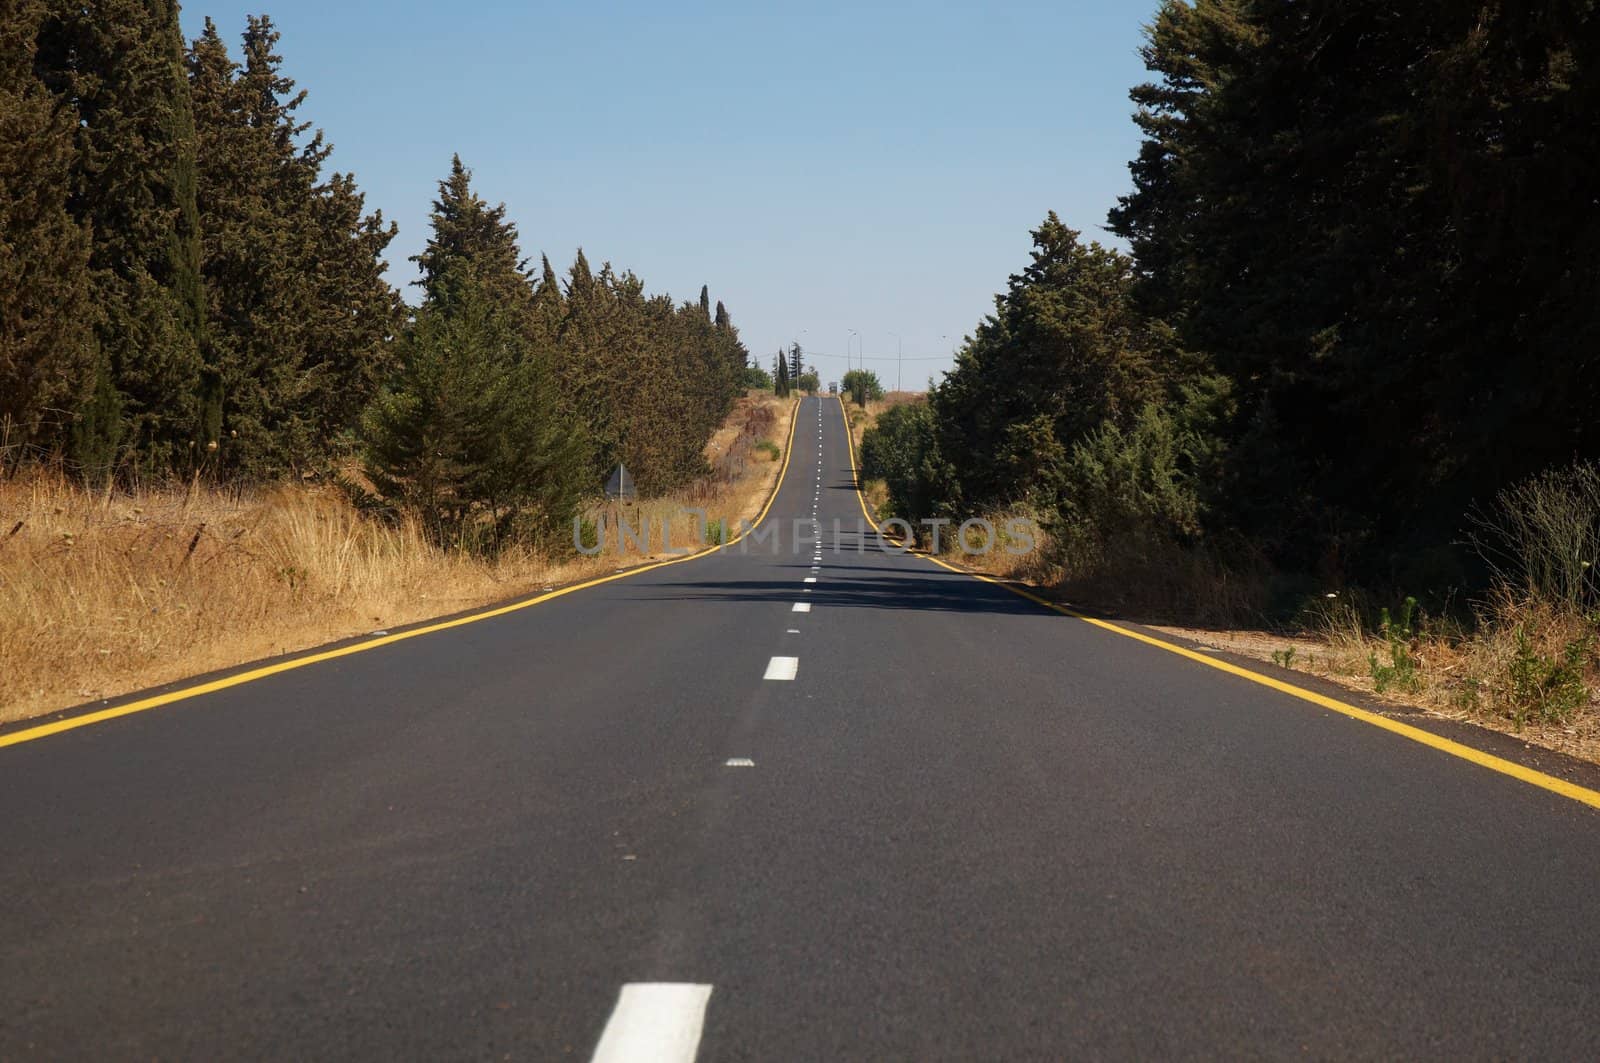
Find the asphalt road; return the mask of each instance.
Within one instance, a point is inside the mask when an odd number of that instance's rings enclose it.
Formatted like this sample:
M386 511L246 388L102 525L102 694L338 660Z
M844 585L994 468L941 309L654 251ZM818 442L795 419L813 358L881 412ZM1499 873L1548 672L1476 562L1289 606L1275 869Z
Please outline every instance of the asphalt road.
M1037 606L996 587L863 542L839 405L808 398L801 406L791 464L768 518L782 544L751 544L575 593L530 609L341 658L0 751L0 1058L150 1058L641 1058L801 1060L1267 1057L1600 1057L1600 817L1574 801ZM793 522L814 510L826 548L793 552Z

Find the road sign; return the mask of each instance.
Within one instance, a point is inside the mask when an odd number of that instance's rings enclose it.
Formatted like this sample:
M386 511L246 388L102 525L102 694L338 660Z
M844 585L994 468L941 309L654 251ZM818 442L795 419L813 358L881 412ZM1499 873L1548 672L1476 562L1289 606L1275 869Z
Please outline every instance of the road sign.
M630 501L636 499L636 490L632 476L620 462L606 484L605 492L608 499L614 501Z

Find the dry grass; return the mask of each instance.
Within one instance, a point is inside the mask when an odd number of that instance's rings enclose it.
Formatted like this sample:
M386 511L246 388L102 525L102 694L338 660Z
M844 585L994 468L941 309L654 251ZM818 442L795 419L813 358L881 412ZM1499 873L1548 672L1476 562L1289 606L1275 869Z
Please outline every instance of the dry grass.
M427 619L606 572L661 555L607 553L593 559L512 549L492 561L439 549L412 523L390 525L363 516L333 490L291 485L258 492L224 492L199 486L132 493L90 491L49 473L31 473L0 482L0 721L18 719L353 635ZM698 528L682 511L695 505L732 524L755 516L774 485L782 463L755 448L762 439L786 440L793 406L755 397L742 402L719 437L713 476L676 496L628 506L629 521L671 519L676 546L694 545Z
M1293 635L1256 630L1179 627L1161 628L1205 644L1318 676L1447 719L1473 723L1515 735L1532 744L1600 762L1600 662L1594 654L1600 635L1593 620L1567 609L1501 592L1482 607L1479 623L1468 633L1425 622L1408 638L1389 639L1361 622L1354 609L1331 607L1318 626ZM1398 679L1394 674L1396 648L1413 663ZM1573 661L1565 686L1555 679L1568 661Z

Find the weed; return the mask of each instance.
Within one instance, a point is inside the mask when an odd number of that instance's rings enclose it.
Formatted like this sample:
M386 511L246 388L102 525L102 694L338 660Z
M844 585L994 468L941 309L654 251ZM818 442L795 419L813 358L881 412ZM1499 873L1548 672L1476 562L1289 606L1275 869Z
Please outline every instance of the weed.
M1398 618L1392 617L1388 609L1383 609L1380 616L1380 632L1388 658L1388 663L1382 663L1376 650L1369 654L1369 663L1375 689L1380 694L1390 692L1417 693L1422 686L1417 659L1413 651L1415 636L1413 626L1416 616L1417 600L1408 596L1401 606Z
M1593 638L1587 633L1566 642L1558 657L1550 657L1539 652L1530 638L1525 625L1518 625L1515 632L1515 649L1507 668L1507 698L1511 717L1519 730L1530 716L1540 723L1564 723L1589 702L1590 692L1584 681L1584 667L1593 649Z
M1450 692L1449 701L1451 707L1462 713L1477 715L1481 710L1481 689L1484 683L1479 677L1468 676L1459 682Z
M1286 669L1293 668L1297 653L1296 647L1291 646L1281 650L1272 652L1272 660L1274 664Z

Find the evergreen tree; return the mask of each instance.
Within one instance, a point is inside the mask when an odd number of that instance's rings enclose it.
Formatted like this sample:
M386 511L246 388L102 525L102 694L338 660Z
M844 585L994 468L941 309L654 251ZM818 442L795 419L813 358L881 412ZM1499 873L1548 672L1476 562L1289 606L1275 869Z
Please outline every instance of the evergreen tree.
M981 506L1003 505L1029 497L1054 499L1051 474L1076 442L1108 423L1128 423L1146 403L1161 400L1164 376L1180 367L1163 329L1144 318L1132 304L1132 264L1122 255L1093 243L1086 245L1052 213L1034 234L1032 261L995 300L996 309L957 355L956 366L934 396L942 452L950 461L965 502ZM853 392L868 390L860 370L845 375L844 388Z
M20 448L9 456L20 459L22 445L57 446L64 440L73 410L86 400L95 364L95 353L87 319L89 232L68 210L68 193L74 162L74 117L65 102L51 95L34 74L38 37L47 17L45 0L17 0L0 18L0 246L6 249L0 257L0 445Z
M791 388L786 352L780 347L777 356L774 376L775 384L775 393L777 397L784 398L790 396Z
M490 209L470 189L470 175L456 159L435 206L433 234L422 257L424 302L403 345L400 377L373 402L365 422L368 475L383 497L417 511L438 540L467 548L498 547L513 538L540 538L570 519L593 477L587 438L559 397L553 352L534 348L534 294L523 267L515 228L504 216L504 207ZM581 318L599 287L581 256L574 270L574 291L584 290L584 310L573 309Z
M223 470L258 478L324 464L339 434L352 427L388 369L388 340L398 324L398 298L383 278L383 251L395 232L377 215L367 216L353 179L336 173L324 182L320 171L330 152L320 133L305 138L310 125L297 117L306 96L281 71L277 31L268 18L251 17L242 36L244 64L235 64L211 21L190 50L188 66L202 160L199 200L212 340L223 380L225 433L220 456Z
M316 294L307 324L306 367L317 383L303 411L313 436L309 460L323 459L343 444L358 426L362 410L392 372L394 364L393 339L401 330L406 315L398 293L387 281L385 253L398 231L393 222L386 224L381 211L368 212L353 175L335 172L317 188L310 205L310 227L315 238L313 283Z
M1546 465L1600 452L1600 428L1589 412L1600 395L1592 357L1600 268L1586 251L1600 222L1586 186L1600 136L1592 120L1600 13L1592 4L1556 5L1536 16L1512 4L1333 2L1279 5L1240 0L1165 3L1152 26L1145 60L1158 79L1134 92L1145 142L1134 168L1135 190L1111 217L1138 256L1143 300L1178 325L1186 349L1209 352L1239 398L1227 506L1230 518L1285 564L1391 580L1408 557L1454 539L1466 507ZM1386 440L1385 448L1349 448L1350 438Z
M566 301L558 278L547 255L541 255L541 275L535 289L532 306L534 345L539 350L552 350L556 348L561 332L566 310Z
M729 390L730 397L736 396L749 386L750 370L760 371L751 365L750 353L742 341L729 313L720 299L715 306L714 325L716 340L724 358L730 383ZM770 388L770 384L756 386Z
M436 275L448 284L448 300L424 304L402 345L401 370L395 382L380 393L365 417L366 471L381 497L416 513L437 542L468 550L498 549L514 539L552 544L554 533L569 524L589 486L583 436L559 417L547 366L528 356L515 311L495 304L504 294L476 274L450 278L443 263Z
M472 173L455 154L449 176L439 183L439 195L432 206L430 239L423 253L413 257L423 276L415 283L422 288L427 300L438 305L455 298L450 285L471 282L489 289L495 302L517 316L521 328L531 333L534 290L526 261L520 254L516 225L508 220L504 202L492 207L471 188Z
M195 191L195 138L175 0L108 0L92 7L54 6L39 34L35 70L52 95L71 106L76 135L74 162L67 180L67 213L92 236L89 276L95 338L106 359L98 372L109 377L117 400L99 406L100 414L121 406L117 427L106 421L98 443L86 438L84 424L74 432L80 460L91 451L104 456L111 434L126 441L136 461L150 472L198 466L214 437L219 407L218 380L206 353Z

